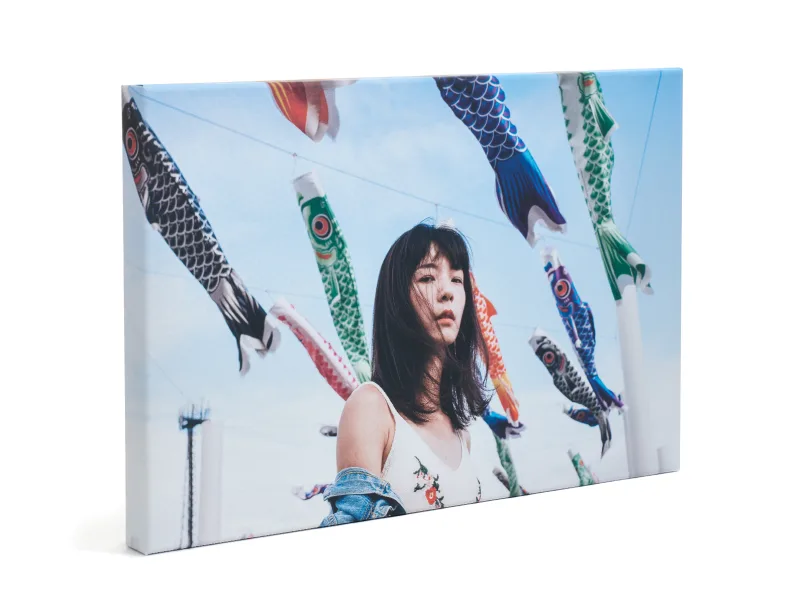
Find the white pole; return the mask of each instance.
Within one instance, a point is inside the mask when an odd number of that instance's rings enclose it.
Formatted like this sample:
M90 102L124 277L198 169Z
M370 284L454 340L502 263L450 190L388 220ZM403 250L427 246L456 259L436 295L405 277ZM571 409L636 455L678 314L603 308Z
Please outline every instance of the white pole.
M221 539L222 483L222 425L218 421L207 420L202 427L202 453L199 522L199 544L203 545L219 543Z
M627 284L622 291L622 299L616 303L622 366L624 379L624 402L626 406L626 417L625 421L629 470L630 477L653 475L659 473L657 449L653 443L650 402L646 387L643 360L642 342L637 297L637 287L633 284Z
M634 445L631 442L631 429L629 423L629 419L630 413L626 412L622 415L623 421L624 433L624 437L626 448L626 457L629 477L633 477L635 474L635 462L633 458ZM624 401L627 398L626 393L622 391L622 397Z
M661 473L665 473L669 471L668 466L668 460L669 462L668 454L668 450L666 446L662 446L657 449L659 472Z
M661 473L673 472L679 470L679 466L678 447L672 444L668 444L659 448L658 453L659 468Z

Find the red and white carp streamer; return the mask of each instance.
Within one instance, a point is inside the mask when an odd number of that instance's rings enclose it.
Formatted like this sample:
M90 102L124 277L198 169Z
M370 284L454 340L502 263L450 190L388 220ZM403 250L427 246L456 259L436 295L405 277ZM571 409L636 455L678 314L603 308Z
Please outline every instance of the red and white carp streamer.
M352 374L346 361L338 354L330 343L318 333L312 325L288 302L283 298L279 298L268 312L288 327L305 348L319 372L340 397L346 400L357 387L358 383L356 377Z
M271 90L275 103L284 116L294 125L316 143L322 140L325 134L335 141L341 123L335 99L335 88L352 84L357 80L327 80L325 81L289 82L266 82Z

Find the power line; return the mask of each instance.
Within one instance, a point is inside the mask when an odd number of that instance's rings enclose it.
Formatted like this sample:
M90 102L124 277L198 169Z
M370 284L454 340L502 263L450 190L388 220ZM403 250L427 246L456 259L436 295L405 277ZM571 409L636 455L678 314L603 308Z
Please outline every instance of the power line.
M295 172L295 161L299 158L308 162L388 191L433 206L436 210L437 218L440 209L444 209L506 228L512 228L512 224L470 212L460 208L444 204L397 188L369 178L294 152L242 131L225 125L147 95L134 87L134 91L141 97L204 123L228 132L287 155L294 159L294 174ZM548 234L543 234L539 237L546 239L597 250L597 246L590 244L558 237Z
M294 152L242 131L225 125L147 95L134 88L138 95L165 107L190 117L249 140L290 156L296 159L301 159L322 167L362 181L395 193L432 205L438 205L437 203L429 199L407 192L360 175L349 172L343 169Z
M328 300L324 295L308 293L302 293L270 289L266 289L259 287L250 287L250 289L265 292L271 295L291 297L296 297L328 302ZM531 325L494 321L494 326L508 328L534 331L536 327ZM178 275L156 272L151 272L140 267L134 264L128 264L146 274L152 274L171 278L182 279L184 278ZM539 327L553 337L557 336L554 331ZM359 304L363 308L373 310L373 304ZM617 336L606 339L617 340Z
M177 274L174 274L151 270L147 270L143 268L136 264L129 262L124 262L128 265L145 274L151 275L162 276L170 278L185 278Z
M660 85L662 77L662 71L660 71L656 87L654 99L649 122L638 173L637 180L625 232L626 239L627 238L631 223L634 210L636 204L639 187L647 149L656 107Z
M266 292L272 296L276 295L279 296L294 297L311 299L328 302L329 301L325 296L316 294L299 293L267 289L263 289L257 287L254 289ZM360 307L374 311L373 310L373 304L360 304Z
M273 296L281 296L303 298L317 300L329 301L325 296L318 294L284 291L264 288L260 286L250 286L249 289L268 293L272 298L272 302L274 302ZM128 265L146 275L160 276L173 279L186 280L183 275L148 270L130 262L127 262ZM361 307L368 309L373 309L373 304L360 304Z
M181 395L185 400L190 401L190 399L176 383L169 377L167 373L155 359L150 352L146 348L146 353L149 357L153 363L167 380Z
M270 289L255 286L249 288L255 290L265 292L272 296L296 297L328 302L328 300L324 295L308 293L303 293ZM147 270L132 263L127 264L147 275L154 275L177 279L184 279L183 276ZM534 330L536 327L532 325L519 324L495 321L494 326L527 330ZM363 308L373 310L373 304L359 304ZM553 331L548 331L543 327L539 327L547 332L555 335ZM616 340L616 336L610 339Z

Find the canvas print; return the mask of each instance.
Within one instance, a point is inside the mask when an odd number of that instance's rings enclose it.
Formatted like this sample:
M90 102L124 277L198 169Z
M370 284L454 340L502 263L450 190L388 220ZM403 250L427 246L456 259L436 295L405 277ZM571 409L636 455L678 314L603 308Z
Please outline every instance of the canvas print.
M306 529L329 527L679 470L682 71L658 70L176 85L134 85L122 87L122 154L125 258L127 542L132 549L148 554Z

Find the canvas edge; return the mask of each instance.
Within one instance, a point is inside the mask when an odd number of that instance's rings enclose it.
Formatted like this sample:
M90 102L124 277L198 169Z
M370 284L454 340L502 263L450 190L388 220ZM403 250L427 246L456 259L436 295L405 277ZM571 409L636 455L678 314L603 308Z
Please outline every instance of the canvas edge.
M136 325L143 325L145 316L136 316L146 311L145 289L132 283L130 277L133 266L142 266L144 258L135 257L135 249L142 249L142 245L136 245L132 239L139 231L126 232L124 217L123 227L124 255L124 345L125 379L125 493L126 545L133 550L146 555L155 552L150 550L148 520L147 439L146 418L147 402L137 393L147 391L142 371L145 359L141 357L146 344L144 331L136 329ZM126 187L131 185L124 164L121 188L121 203L124 196ZM128 86L121 86L124 96Z

